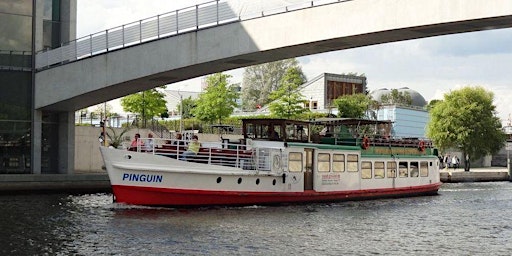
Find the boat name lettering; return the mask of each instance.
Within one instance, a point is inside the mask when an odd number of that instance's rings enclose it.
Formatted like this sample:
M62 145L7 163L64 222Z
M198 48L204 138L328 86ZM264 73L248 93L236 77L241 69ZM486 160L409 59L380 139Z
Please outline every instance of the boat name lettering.
M140 174L132 174L124 173L123 176L122 180L134 181L141 182L151 182L160 183L163 181L163 177L162 175L158 175Z

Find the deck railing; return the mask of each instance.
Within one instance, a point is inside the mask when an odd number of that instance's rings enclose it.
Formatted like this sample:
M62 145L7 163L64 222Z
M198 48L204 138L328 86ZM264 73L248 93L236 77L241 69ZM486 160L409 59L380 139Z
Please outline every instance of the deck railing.
M244 144L240 144L216 142L204 142L201 147L197 155L184 157L184 153L187 149L187 141L174 139L146 138L140 138L137 148L128 148L128 150L150 153L187 161L215 165L234 167L249 170L270 171L270 159L271 151L276 150L272 148L251 148Z
M312 1L296 0L283 1L277 0L254 1L250 0L231 1L225 0L217 0L162 14L113 28L83 37L69 42L63 43L56 49L46 49L36 54L36 69L38 70L64 64L85 58L130 46L181 34L235 22L257 18L335 3L353 0L316 0Z

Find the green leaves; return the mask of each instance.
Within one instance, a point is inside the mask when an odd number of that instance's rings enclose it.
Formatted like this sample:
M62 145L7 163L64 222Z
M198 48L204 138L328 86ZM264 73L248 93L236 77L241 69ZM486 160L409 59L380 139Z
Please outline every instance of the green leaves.
M257 109L257 106L263 106L271 102L270 95L272 92L277 90L283 86L283 80L289 68L293 68L298 72L298 76L292 79L302 80L302 82L289 80L288 82L295 84L302 84L307 80L301 69L297 60L293 58L248 67L244 69L243 80L242 99L243 109L249 111Z
M237 107L236 99L238 98L238 93L228 85L228 79L232 76L220 73L216 73L207 77L206 82L208 85L206 89L199 97L196 101L196 107L192 110L192 114L201 121L205 121L213 123L214 121L218 121L218 123L222 123L222 119L230 116L233 112L235 107Z
M339 98L334 100L333 103L338 109L338 117L349 118L361 118L365 116L365 112L369 109L373 102L370 97L361 93L356 94L348 95L339 97Z
M443 100L434 104L430 110L431 119L427 129L427 136L431 138L437 147L443 150L450 148L456 148L466 153L471 159L483 157L488 154L492 154L498 151L504 146L505 140L505 135L501 130L501 123L499 119L496 115L495 107L493 103L494 96L492 92L487 91L482 87L465 87L445 95Z
M270 94L269 99L274 101L270 103L269 107L272 116L279 118L292 119L296 118L303 113L307 111L304 107L305 100L303 96L298 89L305 81L301 70L297 67L290 67L285 74L282 79L279 89L275 90Z
M160 92L154 88L149 90L129 95L121 99L121 105L125 111L137 114L139 114L145 121L154 117L159 117L162 113L166 111L166 102L164 98L165 97L164 93Z

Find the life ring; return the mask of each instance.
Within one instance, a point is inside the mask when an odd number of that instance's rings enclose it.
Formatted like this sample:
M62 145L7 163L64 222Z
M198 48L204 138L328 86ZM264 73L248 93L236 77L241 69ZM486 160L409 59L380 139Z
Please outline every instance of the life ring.
M420 141L418 145L418 150L422 152L425 150L425 143L424 141Z
M368 137L364 137L362 142L361 147L366 150L368 147L369 149L370 143L370 142Z

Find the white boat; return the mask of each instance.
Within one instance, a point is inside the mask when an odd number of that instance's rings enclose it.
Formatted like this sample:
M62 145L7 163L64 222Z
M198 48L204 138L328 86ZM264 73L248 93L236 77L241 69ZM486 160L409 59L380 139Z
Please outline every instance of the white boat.
M173 145L174 141L156 141L153 148L144 150L140 148L137 152L104 147L100 148L110 180L116 202L130 204L155 206L190 207L221 205L258 205L340 201L430 195L436 194L440 186L439 161L435 150L428 141L409 139L394 140L375 131L389 131L389 123L354 119L318 120L312 123L277 119L245 119L243 128L244 138L241 143L231 144L224 143L217 146L201 147L200 152L190 161L178 160L185 150L184 146ZM365 132L374 136L347 137L361 131L366 126L374 127ZM323 136L314 133L313 125L322 125L327 128ZM276 137L268 136L273 133Z

